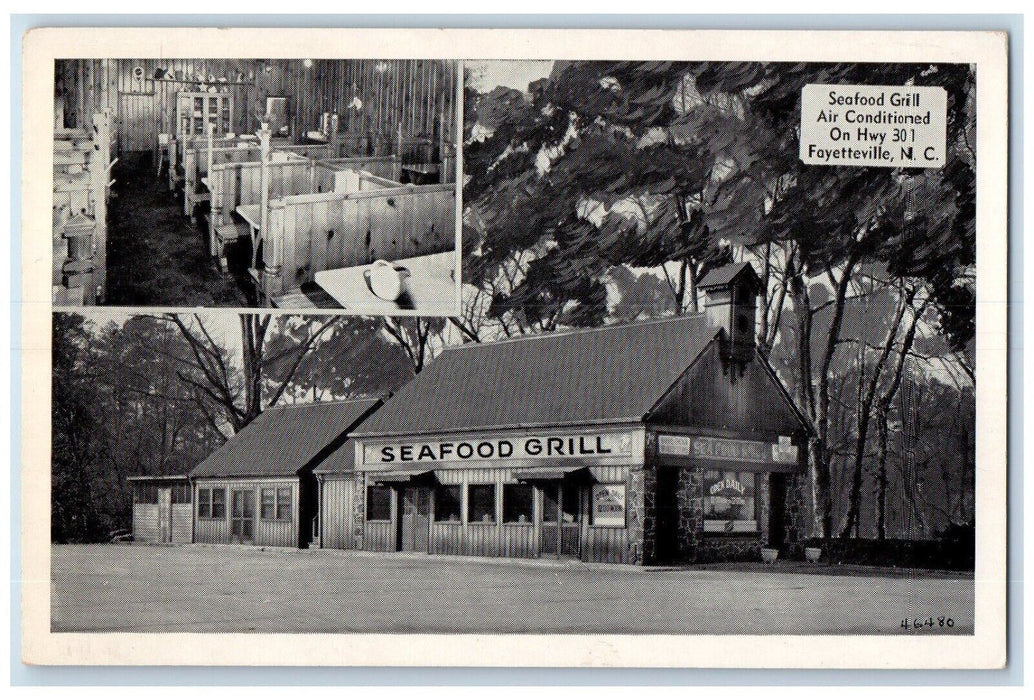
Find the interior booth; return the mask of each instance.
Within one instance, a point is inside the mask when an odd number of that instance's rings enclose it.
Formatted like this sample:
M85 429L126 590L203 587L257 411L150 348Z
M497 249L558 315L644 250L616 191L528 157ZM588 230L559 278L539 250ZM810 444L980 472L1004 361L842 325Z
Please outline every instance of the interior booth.
M450 347L352 433L350 461L337 476L351 483L348 505L352 536L341 545L369 550L506 557L562 557L594 562L645 564L760 558L762 544L798 554L805 520L804 481L806 422L775 372L754 344L754 324L759 281L750 265L743 263L716 269L699 282L707 301L705 311L664 320Z
M187 474L166 476L142 476L128 477L133 491L132 533L134 542L159 543L188 543L192 541L191 488Z

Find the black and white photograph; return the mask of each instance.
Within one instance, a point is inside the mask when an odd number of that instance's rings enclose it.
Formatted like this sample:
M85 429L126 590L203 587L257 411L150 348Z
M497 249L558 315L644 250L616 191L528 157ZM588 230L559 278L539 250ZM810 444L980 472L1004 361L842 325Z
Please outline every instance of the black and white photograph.
M104 58L55 61L53 303L57 308L90 305L165 307L266 307L293 309L335 309L348 313L455 313L459 276L456 218L456 144L458 79L455 61L411 60L313 60Z
M55 61L53 306L37 371L50 384L49 401L32 415L50 426L35 529L41 550L31 557L50 587L25 613L39 629L33 659L113 663L411 665L1000 667L1004 663L1005 431L1004 238L978 184L1003 173L1004 113L985 91L1003 88L1004 52L988 35L973 35L973 51L923 50L921 32L900 61L691 60L673 44L630 31L629 48L659 41L673 60L578 59L579 36L561 58L173 60L71 59ZM161 640L183 633L199 646L172 649ZM792 32L765 40L805 41Z

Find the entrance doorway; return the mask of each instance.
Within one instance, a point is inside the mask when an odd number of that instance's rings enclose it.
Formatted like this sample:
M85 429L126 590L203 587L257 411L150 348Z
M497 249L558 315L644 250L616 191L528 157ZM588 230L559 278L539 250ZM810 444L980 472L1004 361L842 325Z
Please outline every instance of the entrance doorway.
M543 482L539 488L542 494L542 506L539 523L541 536L540 555L580 558L581 503L582 487L572 484L565 484L561 481Z
M657 467L655 503L656 511L656 557L658 562L670 562L675 561L679 558L680 552L678 526L678 509L677 494L679 469L671 467Z
M398 551L429 552L429 537L431 490L425 487L406 487L400 490L399 499L399 514Z
M232 491L231 508L231 523L232 541L236 543L252 544L254 539L255 495L254 490L236 490Z

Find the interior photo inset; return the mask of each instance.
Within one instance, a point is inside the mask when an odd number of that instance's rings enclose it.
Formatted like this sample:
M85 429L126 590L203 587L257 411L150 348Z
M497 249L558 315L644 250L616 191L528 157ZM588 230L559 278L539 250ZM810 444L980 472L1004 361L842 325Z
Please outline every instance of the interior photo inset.
M425 60L229 59L101 59L55 60L53 236L53 303L60 308L86 305L322 309L351 313L444 315L457 310L459 254L456 220L457 62Z

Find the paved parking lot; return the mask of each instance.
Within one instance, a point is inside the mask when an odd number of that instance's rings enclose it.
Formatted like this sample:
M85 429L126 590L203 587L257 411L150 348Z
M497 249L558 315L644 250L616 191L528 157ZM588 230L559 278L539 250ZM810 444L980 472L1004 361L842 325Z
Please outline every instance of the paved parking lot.
M952 617L954 627L925 630L920 634L973 633L973 579L941 576L822 575L792 570L636 570L629 567L589 567L576 563L547 566L440 557L405 557L329 551L308 552L188 546L103 545L57 546L52 547L52 630L59 631L190 632L385 632L679 633L698 634L802 633L902 634L901 619Z

